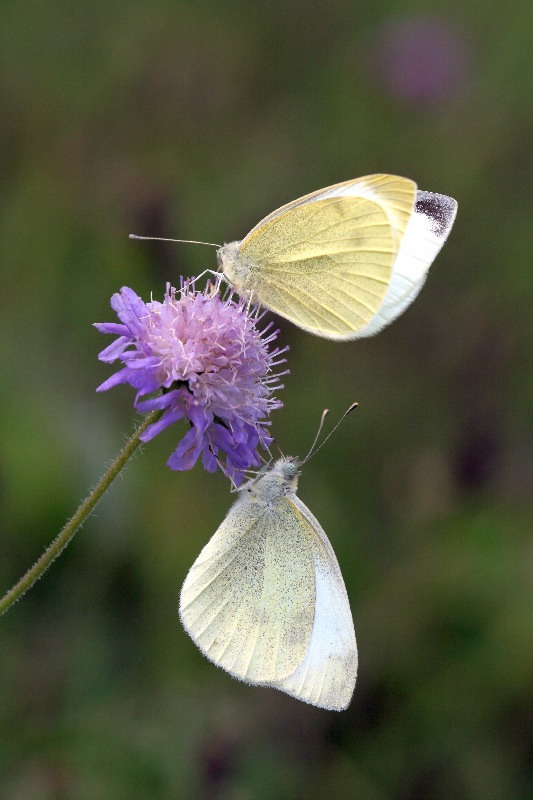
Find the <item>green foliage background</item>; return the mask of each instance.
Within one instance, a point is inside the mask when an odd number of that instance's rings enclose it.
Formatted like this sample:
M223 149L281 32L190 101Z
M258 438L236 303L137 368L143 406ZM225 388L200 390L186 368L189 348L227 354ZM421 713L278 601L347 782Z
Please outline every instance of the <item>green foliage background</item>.
M0 478L1 482L1 585L7 590L54 536L132 429L132 391L123 387L98 397L93 389L111 373L96 357L106 341L90 324L112 319L108 297L125 283L144 296L162 297L165 283L214 265L213 252L200 247L133 244L128 232L223 241L239 238L272 208L323 185L380 170L408 175L426 189L452 194L460 201L457 223L419 298L402 318L374 339L339 345L311 337L282 322L281 342L291 344L290 369L273 429L284 451L305 453L325 405L338 415L355 399L361 407L303 472L299 493L325 527L339 558L351 600L360 650L360 675L353 702L346 713L322 712L276 692L241 685L203 659L179 625L176 599L188 568L229 507L228 485L221 475L171 473L164 464L180 434L171 428L134 460L67 551L32 591L0 621L0 796L6 800L121 800L125 798L256 800L336 797L371 800L521 800L527 796L526 753L527 704L531 696L531 596L527 581L531 514L527 506L529 369L526 337L531 311L527 216L528 97L526 3L381 1L174 1L6 2L0 5L1 178L0 243L2 269ZM386 76L401 70L387 44L404 21L422 14L449 33L460 52L460 67L447 91L417 103L394 89ZM427 39L423 74L447 64Z

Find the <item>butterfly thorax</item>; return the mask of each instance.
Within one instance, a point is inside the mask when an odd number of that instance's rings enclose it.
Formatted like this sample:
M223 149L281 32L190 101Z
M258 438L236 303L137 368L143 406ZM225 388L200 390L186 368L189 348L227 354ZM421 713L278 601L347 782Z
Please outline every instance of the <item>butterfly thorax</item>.
M272 503L296 492L299 474L296 460L288 458L282 458L275 462L274 466L261 475L243 485L240 489L242 498L253 499L259 502Z
M251 279L254 267L242 255L239 249L241 244L241 241L234 241L223 245L217 252L217 258L218 264L228 282L240 293L252 290Z

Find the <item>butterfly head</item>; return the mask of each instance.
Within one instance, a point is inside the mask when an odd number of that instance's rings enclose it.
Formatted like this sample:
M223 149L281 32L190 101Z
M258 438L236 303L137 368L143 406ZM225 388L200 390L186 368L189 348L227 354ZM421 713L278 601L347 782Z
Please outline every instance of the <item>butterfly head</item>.
M239 492L242 498L251 498L268 502L275 500L292 493L296 492L300 472L299 468L300 463L296 458L284 457L279 459L270 467L265 467L251 480L239 487Z
M296 458L290 457L286 457L278 460L274 465L272 472L278 474L282 480L291 490L296 491L297 487L298 479L300 475L300 463Z
M230 285L232 286L240 293L248 288L246 285L250 272L250 267L242 260L240 250L241 241L235 241L225 244L217 250L217 260L219 268Z

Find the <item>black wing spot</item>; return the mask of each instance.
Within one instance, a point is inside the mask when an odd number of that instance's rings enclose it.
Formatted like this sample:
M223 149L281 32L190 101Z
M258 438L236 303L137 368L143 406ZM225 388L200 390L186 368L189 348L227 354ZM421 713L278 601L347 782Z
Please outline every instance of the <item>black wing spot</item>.
M416 212L424 214L430 220L432 232L438 237L445 235L449 227L454 209L454 205L450 198L437 194L419 192L415 207Z

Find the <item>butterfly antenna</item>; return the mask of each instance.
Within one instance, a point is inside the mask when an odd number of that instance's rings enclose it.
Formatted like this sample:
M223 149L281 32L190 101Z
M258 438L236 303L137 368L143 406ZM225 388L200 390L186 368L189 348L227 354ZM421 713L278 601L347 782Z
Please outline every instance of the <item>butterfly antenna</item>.
M341 424L348 415L359 405L356 401L355 403L351 404L333 428L328 434L318 447L314 449L324 422L326 416L329 410L325 409L322 415L318 431L313 444L308 454L302 463L303 464L305 463L319 451Z
M220 249L221 245L216 243L212 243L194 240L187 240L170 238L142 236L133 234L129 234L129 239L148 241L160 241L173 242L190 243L201 244L215 247Z
M326 418L329 413L329 409L325 409L322 413L319 425L315 436L311 446L307 454L302 463L306 463L311 456L319 437L323 427Z
M275 445L279 452L282 458L286 458L283 452L277 442L278 441L273 440L273 444ZM270 456L270 452L267 448L267 453L268 451Z

